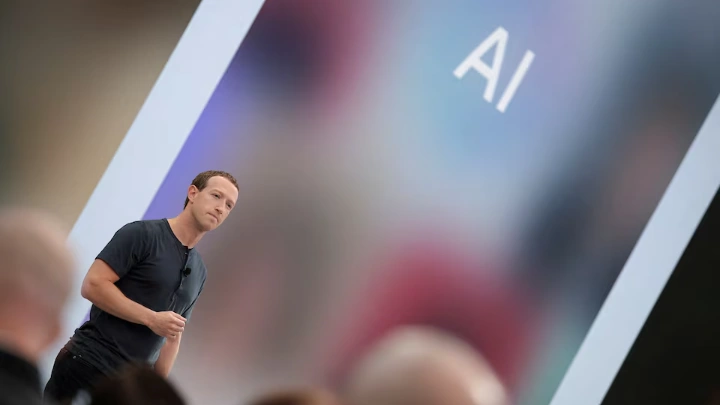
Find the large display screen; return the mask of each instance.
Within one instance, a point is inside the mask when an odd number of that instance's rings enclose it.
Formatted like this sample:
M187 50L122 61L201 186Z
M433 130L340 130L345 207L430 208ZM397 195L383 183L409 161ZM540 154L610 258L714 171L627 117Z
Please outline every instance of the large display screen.
M0 203L49 209L74 227L69 239L77 246L82 275L119 226L131 221L176 216L182 208L188 185L197 173L214 168L234 173L240 184L239 202L227 221L197 246L208 268L208 279L183 340L183 346L171 378L193 404L233 404L275 387L317 384L342 391L357 364L375 344L402 325L424 325L445 331L464 341L485 358L515 405L548 405L584 344L597 360L605 355L587 340L641 237L696 139L720 133L708 117L720 93L720 6L699 0L649 2L570 0L445 1L209 0L135 2L108 0L101 4L4 2L0 6L0 182ZM605 405L656 402L710 405L720 391L709 378L715 355L713 309L712 240L715 208L711 208L657 304L605 398ZM563 383L594 405L601 400L587 388L609 384L597 369L614 370L598 361L587 387L573 378ZM80 275L65 324L71 333L91 305L79 296ZM636 284L629 298L613 307L655 299ZM693 202L702 182L715 179L708 175L680 190ZM52 349L41 363L46 375L58 350ZM673 373L657 374L663 353ZM556 405L579 404L567 394ZM678 210L677 229L688 220ZM614 319L605 319L603 330L612 330ZM649 277L662 269L642 268Z
M204 238L199 247L209 270L208 281L188 328L174 374L184 391L197 403L231 403L277 384L307 382L339 387L364 352L394 327L411 324L438 327L468 342L488 360L516 404L548 404L656 206L720 92L717 7L705 2L550 1L352 2L309 0L301 2L266 1L145 215L146 219L174 216L181 210L189 182L200 170L217 169L233 172L240 182L240 202L224 225Z

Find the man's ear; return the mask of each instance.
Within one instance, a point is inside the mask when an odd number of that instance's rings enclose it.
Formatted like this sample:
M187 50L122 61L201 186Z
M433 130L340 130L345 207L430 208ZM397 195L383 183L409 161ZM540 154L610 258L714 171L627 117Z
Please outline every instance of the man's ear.
M189 203L192 203L194 199L197 195L199 193L199 189L194 185L190 185L188 189L187 198L189 199Z

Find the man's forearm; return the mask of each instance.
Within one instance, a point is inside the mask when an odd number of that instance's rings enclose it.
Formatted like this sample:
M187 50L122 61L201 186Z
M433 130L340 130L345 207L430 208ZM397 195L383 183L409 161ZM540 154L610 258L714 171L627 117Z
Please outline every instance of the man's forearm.
M164 377L168 377L173 366L179 350L181 334L176 339L167 339L161 350L154 367L157 373Z
M117 317L133 323L147 325L155 312L129 299L111 282L99 282L92 285L87 289L83 291L83 296L89 300L100 309Z

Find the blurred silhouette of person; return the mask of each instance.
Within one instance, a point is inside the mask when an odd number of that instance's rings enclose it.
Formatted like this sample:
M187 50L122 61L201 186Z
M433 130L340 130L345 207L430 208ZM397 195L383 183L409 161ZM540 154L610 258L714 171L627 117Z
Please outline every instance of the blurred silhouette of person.
M406 326L395 330L379 341L363 358L349 375L343 386L343 398L350 405L508 405L508 396L505 388L495 374L488 362L468 344L442 331L432 328L412 326Z
M21 405L42 404L40 373L36 365L43 352L57 339L62 329L61 315L72 288L74 265L73 257L66 245L66 234L54 219L39 212L17 209L3 209L0 215L0 254L3 258L3 264L0 268L0 405Z
M710 398L706 403L705 405L720 405L720 389L715 389L712 393Z
M331 392L319 389L300 389L298 390L290 390L273 392L262 396L255 400L250 402L249 405L341 405L339 399Z
M133 363L124 367L119 373L101 380L89 393L88 405L184 405L185 402L179 393L171 383L160 375L150 366L137 363Z

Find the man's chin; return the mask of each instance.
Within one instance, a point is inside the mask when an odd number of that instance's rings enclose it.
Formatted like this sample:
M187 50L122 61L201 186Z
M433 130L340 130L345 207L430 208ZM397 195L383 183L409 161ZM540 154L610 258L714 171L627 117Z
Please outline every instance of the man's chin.
M218 225L217 223L211 220L212 221L198 221L198 225L199 229L203 232L208 232L214 230Z

